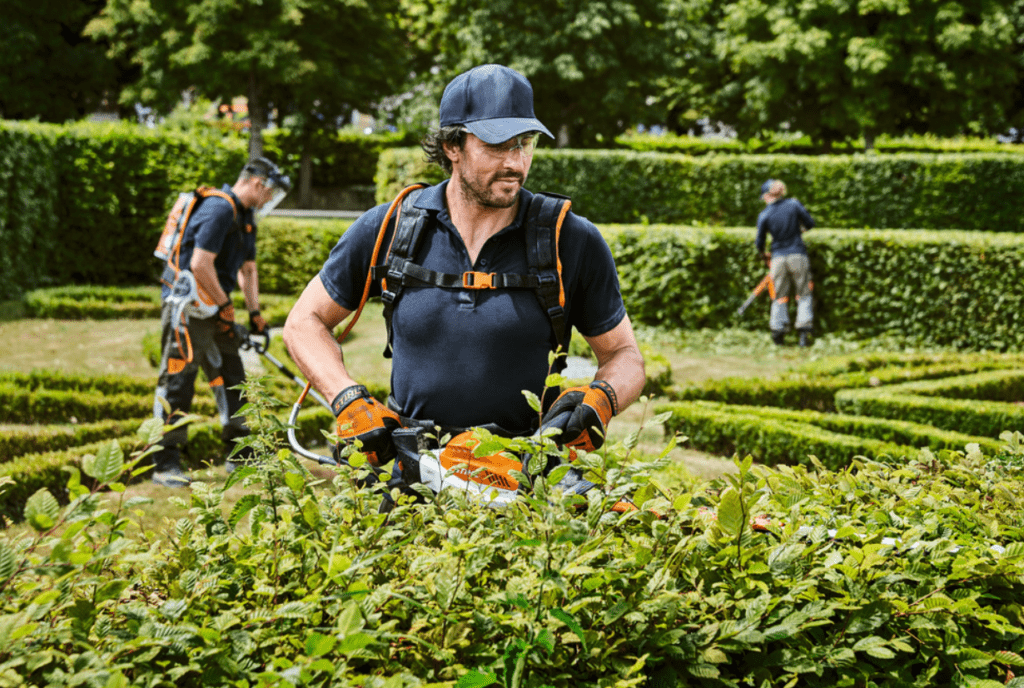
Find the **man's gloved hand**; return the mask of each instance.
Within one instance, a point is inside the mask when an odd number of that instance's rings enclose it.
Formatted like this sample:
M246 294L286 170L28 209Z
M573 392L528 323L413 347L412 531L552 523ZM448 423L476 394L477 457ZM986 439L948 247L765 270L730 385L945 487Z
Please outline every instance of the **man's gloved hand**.
M770 269L771 267L771 254L768 250L762 253L762 257L766 266Z
M364 385L353 385L341 391L332 402L331 407L337 419L337 434L342 442L349 442L359 439L362 444L361 449L373 466L380 466L395 457L396 451L390 434L401 425L399 416L372 397Z
M249 333L255 335L265 335L269 326L265 318L261 314L259 309L249 310Z
M237 333L233 303L229 300L218 307L216 326L218 333L226 335L233 340L237 338Z
M552 438L556 443L587 451L594 451L602 446L607 426L612 417L618 413L618 406L615 391L607 382L598 380L585 387L575 387L565 390L556 400L542 420L541 427L561 427L562 432ZM567 416L567 420L557 422L557 425L552 425L559 416Z

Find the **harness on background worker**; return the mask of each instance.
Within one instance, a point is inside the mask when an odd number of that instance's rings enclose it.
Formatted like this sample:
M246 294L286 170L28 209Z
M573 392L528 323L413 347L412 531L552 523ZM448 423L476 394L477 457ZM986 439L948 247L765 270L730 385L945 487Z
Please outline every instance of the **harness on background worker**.
M461 274L439 273L412 262L426 234L428 212L414 206L425 184L415 184L403 190L391 203L379 230L360 304L337 341L342 342L358 320L374 280L380 280L387 333L385 356L390 358L393 339L392 316L405 286L431 286L449 289L532 289L552 326L551 349L557 353L565 351L565 298L558 248L561 227L572 203L566 196L536 193L527 211L526 234L528 274L465 272ZM437 427L432 421L400 417L397 410L374 401L364 386L354 386L348 397L335 400L332 412L346 428L344 439L360 441L376 478L415 496L413 485L423 484L436 494L446 487L459 488L483 498L494 507L509 504L523 487L511 473L527 471L522 460L504 451L478 457L475 452L480 442L472 429ZM616 410L614 392L606 383L594 383L589 387L568 389L560 398L567 408L583 407L578 398L601 397L601 402L590 402L605 425ZM307 382L289 417L288 441L297 454L325 465L349 465L340 441L331 458L311 452L300 446L295 433L297 415L310 386ZM596 485L583 479L580 470L570 467L557 486L566 493L584 494ZM557 400L542 426L564 432L574 414L572 410L560 414ZM381 432L390 433L395 454L382 454L364 448ZM395 229L384 262L377 263L385 236L393 215ZM636 510L636 506L626 500L615 506L616 511ZM564 356L555 356L554 372L564 369ZM509 437L501 428L485 426L482 430ZM380 467L395 458L390 476ZM541 472L546 475L558 464L550 461ZM346 415L346 409L361 400L365 402ZM603 438L585 438L599 446ZM389 508L387 499L381 509Z
M170 291L166 301L172 305L172 319L179 348L189 363L193 360L193 352L187 329L189 317L208 318L217 315L219 306L201 287L189 267L181 265L181 249L187 226L194 212L207 197L219 197L230 203L233 213L234 231L252 233L253 226L247 223L243 229L239 224L239 208L233 194L208 186L200 186L193 190L180 193L167 216L164 227L154 253L164 264L160 280ZM281 202L291 187L290 179L280 171L276 165L266 158L256 158L244 167L243 171L265 178L264 186L272 192L271 198L257 211L257 217L262 218ZM241 335L236 328L236 335Z

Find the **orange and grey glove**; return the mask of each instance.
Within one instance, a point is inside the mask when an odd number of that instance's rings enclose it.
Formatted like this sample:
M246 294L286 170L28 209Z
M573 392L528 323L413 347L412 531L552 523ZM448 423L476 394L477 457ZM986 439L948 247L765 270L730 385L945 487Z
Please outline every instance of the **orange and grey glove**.
M559 396L543 418L541 427L558 427L563 431L552 438L556 443L587 451L593 451L601 447L604 442L606 429L612 417L618 413L617 397L614 390L608 382L598 380L585 387L574 387L566 390ZM560 417L566 419L556 421Z
M261 313L259 309L249 310L249 333L255 335L265 335L268 328L268 323Z
M239 341L243 339L247 336L243 327L235 323L235 317L233 303L229 300L218 308L216 325L218 333L225 335L234 341Z
M334 399L331 406L337 420L337 433L341 444L348 443L358 439L361 443L361 450L373 466L380 466L395 457L396 451L392 439L392 431L402 425L399 416L375 399L363 385L353 385L341 391Z

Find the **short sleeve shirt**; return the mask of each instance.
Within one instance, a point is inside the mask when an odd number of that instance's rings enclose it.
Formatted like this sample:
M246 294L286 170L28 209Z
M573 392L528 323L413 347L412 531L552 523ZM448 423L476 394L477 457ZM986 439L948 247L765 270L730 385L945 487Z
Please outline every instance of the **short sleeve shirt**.
M529 408L523 390L542 395L554 338L551 323L532 289L471 290L405 286L398 300L392 317L393 335L392 397L405 416L449 426L464 427L492 423L514 432L523 432L536 424L538 414ZM586 337L604 334L620 323L626 315L613 258L606 242L591 222L570 212L562 225L559 244L567 319L566 343L573 327ZM518 215L513 222L487 241L474 264L470 264L468 252L445 207L445 183L424 189L414 205L430 212L426 234L413 262L436 272L459 274L468 271L528 274L524 221L533 193L521 189ZM362 296L375 242L388 206L382 204L361 216L338 241L318 276L332 299L343 308L355 311ZM377 262L382 263L394 227L389 227ZM375 280L369 295L380 296L381 284Z
M237 215L228 201L218 196L208 196L199 203L190 217L182 239L179 266L188 269L195 246L215 254L214 265L221 288L229 295L237 286L237 273L244 263L256 260L256 224L252 211L244 206L233 193L230 186L224 185L221 190L234 198ZM163 295L165 299L169 294L169 288L164 284Z
M758 216L755 244L758 251L764 251L768 233L772 238L771 250L773 257L794 254L806 254L807 250L802 238L801 225L809 229L815 227L815 222L801 203L794 198L784 198L767 205Z

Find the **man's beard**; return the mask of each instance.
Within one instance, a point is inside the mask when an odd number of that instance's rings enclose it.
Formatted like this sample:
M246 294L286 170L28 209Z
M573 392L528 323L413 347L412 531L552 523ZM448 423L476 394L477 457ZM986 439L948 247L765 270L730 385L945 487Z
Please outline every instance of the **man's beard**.
M476 180L470 180L465 176L459 175L460 189L467 198L484 207L497 208L509 208L515 205L518 198L518 192L514 193L507 197L495 193L492 189L492 184L498 180L513 180L518 182L521 189L525 181L523 176L515 172L499 172L486 183L481 183Z

